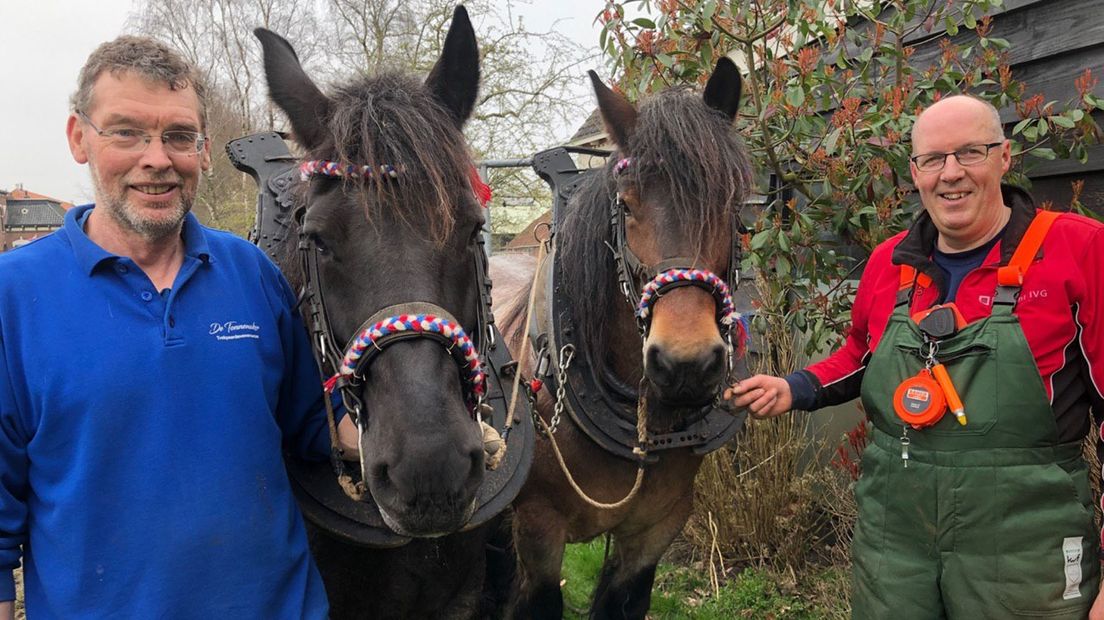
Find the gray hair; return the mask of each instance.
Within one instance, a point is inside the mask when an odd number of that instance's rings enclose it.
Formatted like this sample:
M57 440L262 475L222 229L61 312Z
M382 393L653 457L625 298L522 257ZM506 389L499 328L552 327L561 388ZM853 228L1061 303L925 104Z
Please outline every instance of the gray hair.
M968 93L961 93L942 98L940 102L958 98L964 98L973 100L981 104L988 111L987 128L991 133L993 140L1005 140L1003 125L1000 118L999 110L988 101L978 96ZM915 132L916 124L914 121L911 137L914 142L916 137ZM931 106L928 106L917 118L917 122L920 116L936 103Z
M115 76L131 71L148 81L167 86L170 90L180 90L192 87L198 98L201 127L206 128L207 87L195 66L169 47L159 41L146 37L124 35L102 44L89 56L78 77L78 87L70 99L71 111L88 113L93 99L93 84L106 71Z

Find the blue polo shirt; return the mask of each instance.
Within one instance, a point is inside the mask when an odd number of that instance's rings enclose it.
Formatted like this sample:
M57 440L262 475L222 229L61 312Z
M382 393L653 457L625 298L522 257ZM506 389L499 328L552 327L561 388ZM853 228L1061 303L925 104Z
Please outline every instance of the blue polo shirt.
M27 611L30 618L323 618L328 612L323 586L308 550L304 526L292 496L282 460L282 449L303 457L324 458L330 451L318 373L290 288L277 269L256 247L234 236L202 227L190 213L183 227L186 258L170 291L158 291L131 259L112 255L89 240L82 228L91 206L70 209L60 231L0 256L0 601L15 598L11 572L23 558Z

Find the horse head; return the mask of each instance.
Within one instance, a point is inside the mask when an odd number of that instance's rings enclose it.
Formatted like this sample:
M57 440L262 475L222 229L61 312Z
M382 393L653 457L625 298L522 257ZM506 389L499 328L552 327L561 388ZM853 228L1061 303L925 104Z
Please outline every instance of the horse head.
M594 73L590 74L602 118L618 150L604 172L611 177L606 187L615 194L609 216L614 228L609 242L619 267L621 289L634 303L643 340L643 363L650 393L669 410L699 409L711 403L726 378L732 354L729 328L734 316L729 289L738 283L724 281L737 275L739 210L751 182L748 154L732 126L742 93L740 72L728 58L720 59L701 96L684 88L669 89L643 100L639 108L603 84Z
M300 168L304 178L298 243L311 257L298 277L312 280L337 349L324 354L341 363L340 384L360 432L361 468L364 482L388 527L406 536L438 536L456 531L470 519L484 474L484 452L475 412L480 393L477 358L472 366L472 342L481 339L481 296L475 284L481 252L475 241L484 221L472 159L460 129L473 110L479 83L479 57L474 31L463 7L457 9L440 56L424 83L394 73L358 78L325 95L306 74L291 44L263 28L255 31L263 46L264 66L272 100L288 117L295 137L307 154ZM383 341L381 333L401 336Z

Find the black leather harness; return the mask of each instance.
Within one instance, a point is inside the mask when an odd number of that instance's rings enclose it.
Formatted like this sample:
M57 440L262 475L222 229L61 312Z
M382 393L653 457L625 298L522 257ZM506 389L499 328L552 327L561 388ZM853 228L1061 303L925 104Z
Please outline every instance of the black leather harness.
M471 334L485 369L486 385L481 405L475 413L496 429L508 445L506 457L496 470L486 472L476 498L476 509L464 530L484 524L513 501L525 480L532 461L535 436L528 400L521 398L511 421L507 424L510 382L515 367L494 323L491 307L491 282L487 274L487 261L481 234L471 246L480 298L477 329ZM336 450L330 462L308 462L288 456L285 461L297 500L308 521L353 544L381 548L402 546L411 539L392 532L384 523L375 503L367 493L362 502L350 498L338 482L338 475L345 473L345 466ZM256 222L249 238L279 263L281 250L286 246L296 212L291 192L299 173L295 161L279 133L269 132L242 137L227 144L227 153L235 167L250 174L258 183L259 191ZM339 349L328 321L314 242L302 234L297 244L304 271L304 284L300 302L311 337L312 348L321 369L336 371L346 348ZM360 401L356 389L373 355L364 356L352 378L338 380L336 386L348 411L355 418L368 415L368 405ZM447 312L425 301L403 306L410 311L430 311L448 316ZM372 354L379 355L387 344L409 337L435 337L420 332L416 335L396 335ZM387 314L404 309L393 306L379 311ZM366 323L373 324L381 316L377 312Z

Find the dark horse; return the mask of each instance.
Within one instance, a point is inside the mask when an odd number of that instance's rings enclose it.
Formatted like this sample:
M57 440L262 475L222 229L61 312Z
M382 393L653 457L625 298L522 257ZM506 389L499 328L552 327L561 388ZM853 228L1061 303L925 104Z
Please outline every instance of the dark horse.
M354 347L332 351L384 317L431 313L464 328L476 342L484 337L483 294L477 285L482 254L476 241L484 222L471 155L460 129L472 112L479 84L479 57L472 25L462 7L457 9L440 57L424 83L395 73L354 80L325 95L304 72L291 45L275 34L258 28L271 99L286 115L306 155L300 168L309 179L301 188L303 209L291 238L308 251L304 268L292 257L281 265L294 285L307 285L307 303L322 306L312 319L329 326L314 336L332 343L321 347L331 363L349 360ZM359 426L362 479L372 504L357 504L355 510L372 508L386 525L387 549L361 547L320 527L310 527L311 546L328 592L334 618L468 618L476 614L484 576L484 545L494 520L468 531L485 476L483 435L475 418L480 391L467 362L456 357L465 347L407 333L375 350L370 344L363 353L373 361L355 366L337 385Z
M554 435L567 466L583 491L600 502L613 503L625 497L634 485L640 459L599 444L603 429L634 428L638 396L646 398L648 436L642 486L630 501L613 509L598 508L580 499L556 461L548 441L538 441L533 469L514 505L514 539L519 561L519 589L514 615L519 618L561 618L560 573L565 543L583 541L610 532L613 544L591 605L591 618L645 618L658 560L689 518L694 480L704 454L733 435L743 420L714 407L733 358L722 285L681 282L687 286L663 286L642 317L633 310L648 282L671 268L695 268L702 277L732 278L739 251L738 212L751 182L748 154L732 127L740 100L741 76L732 61L722 57L701 96L685 88L670 89L645 100L638 109L591 75L601 115L618 149L603 168L584 176L554 229L554 269L539 270L535 319L525 326L527 291L503 294L508 338L515 353L527 329L539 351L542 337L556 331L554 350L567 343L576 348L568 371L565 357L553 351L551 381L563 372L568 393L575 390L580 398L567 405ZM735 422L707 445L679 432L703 423L706 412ZM554 418L554 396L546 389L539 393L538 407L545 421ZM580 411L591 403L617 400L621 394L631 406L599 411ZM495 259L491 264L498 292L504 292L511 276ZM670 441L688 446L660 451L659 444ZM572 328L564 328L564 316L572 317Z

